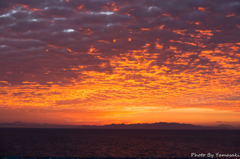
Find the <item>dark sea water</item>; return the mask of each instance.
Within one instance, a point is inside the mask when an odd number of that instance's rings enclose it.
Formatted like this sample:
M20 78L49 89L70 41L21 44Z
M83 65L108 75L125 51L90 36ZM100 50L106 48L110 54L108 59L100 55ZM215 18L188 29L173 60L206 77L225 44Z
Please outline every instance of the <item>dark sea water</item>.
M105 130L97 129L99 130L75 129L46 129L0 128L0 156L26 156L49 157L139 157L146 157L151 158L158 157L162 158L169 157L185 157L190 158L192 153L216 153L218 152L222 154L240 153L240 130Z

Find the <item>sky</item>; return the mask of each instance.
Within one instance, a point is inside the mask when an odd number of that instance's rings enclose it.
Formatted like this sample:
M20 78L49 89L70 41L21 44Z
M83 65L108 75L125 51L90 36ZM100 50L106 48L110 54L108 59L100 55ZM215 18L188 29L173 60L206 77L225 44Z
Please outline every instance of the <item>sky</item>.
M119 124L167 122L189 123L198 125L214 125L225 124L240 125L240 0L234 0L143 0L24 0L0 0L0 122L12 122L16 121L42 123L80 125L101 125L114 123Z

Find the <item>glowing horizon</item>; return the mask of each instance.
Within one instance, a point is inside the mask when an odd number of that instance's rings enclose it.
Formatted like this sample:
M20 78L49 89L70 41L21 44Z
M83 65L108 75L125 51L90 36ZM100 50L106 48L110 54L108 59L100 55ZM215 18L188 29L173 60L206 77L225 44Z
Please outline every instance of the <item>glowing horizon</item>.
M186 1L176 1L169 3L162 1L114 1L110 0L94 2L88 1L63 0L59 1L50 0L47 4L41 1L27 2L3 1L0 10L0 62L0 122L12 122L16 121L58 124L84 124L101 125L115 123L141 123L172 122L205 125L218 125L219 123L235 125L240 125L240 36L239 1L220 2L200 0L193 3Z

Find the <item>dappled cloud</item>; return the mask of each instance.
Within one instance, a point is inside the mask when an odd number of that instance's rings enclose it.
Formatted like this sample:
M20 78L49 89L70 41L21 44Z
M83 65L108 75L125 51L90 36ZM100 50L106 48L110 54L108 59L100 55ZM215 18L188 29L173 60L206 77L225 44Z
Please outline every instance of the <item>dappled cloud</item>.
M45 113L51 115L55 119L60 118L67 122L98 124L118 123L144 122L144 120L122 119L123 116L129 117L134 114L140 113L193 108L209 109L219 111L225 110L240 113L240 26L240 3L236 1L210 1L204 0L190 1L186 0L169 2L165 1L141 1L83 0L18 1L14 0L4 1L0 2L0 97L0 108L11 112L19 109L31 113Z

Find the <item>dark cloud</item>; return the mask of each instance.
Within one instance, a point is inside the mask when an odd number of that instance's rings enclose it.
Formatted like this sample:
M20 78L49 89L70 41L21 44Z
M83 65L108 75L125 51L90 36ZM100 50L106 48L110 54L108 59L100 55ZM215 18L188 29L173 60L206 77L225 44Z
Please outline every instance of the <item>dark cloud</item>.
M109 62L109 58L115 56L119 56L132 50L143 50L145 45L149 44L147 49L150 54L158 53L156 61L151 65L166 66L173 72L191 71L192 68L196 68L196 71L203 69L207 72L208 68L219 68L218 63L213 61L208 57L198 56L203 50L213 50L217 48L218 44L225 43L240 43L240 29L239 10L240 4L238 1L214 1L200 0L192 1L188 0L178 1L157 1L153 0L129 1L93 0L87 0L77 1L73 0L65 1L66 0L55 1L21 0L0 1L0 35L0 52L1 59L0 70L1 74L0 81L7 81L11 84L21 85L23 81L33 81L44 84L50 81L55 82L59 81L63 82L72 81L69 79L82 79L81 71L92 71L112 73L113 67ZM235 55L228 55L225 49L219 56L227 56L236 59L240 58ZM91 47L96 49L92 54L87 53ZM155 46L157 42L163 48L158 50ZM179 60L186 60L187 64L182 64ZM101 67L102 63L107 67ZM212 54L212 56L217 56L217 54ZM202 65L206 68L198 67Z
M4 11L4 10L9 8L10 6L10 2L3 0L1 1L0 2L0 12Z
M72 8L58 7L51 7L53 8L48 8L43 10L42 13L48 15L46 16L59 17L69 17L74 14L74 12Z

